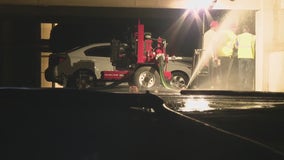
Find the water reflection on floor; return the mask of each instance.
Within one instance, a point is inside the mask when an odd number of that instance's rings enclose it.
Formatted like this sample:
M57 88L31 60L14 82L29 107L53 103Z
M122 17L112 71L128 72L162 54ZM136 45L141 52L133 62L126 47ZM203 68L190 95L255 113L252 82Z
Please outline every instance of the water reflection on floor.
M168 107L176 111L188 112L193 111L199 111L222 110L235 109L242 110L248 109L267 108L272 108L276 106L283 105L284 107L284 97L282 93L275 93L253 92L245 92L223 91L198 91L184 90L180 95L166 94L161 94L159 95L165 102Z
M266 98L260 97L256 97L232 96L204 95L160 95L160 97L164 99L166 103L167 106L177 111L189 112L190 111L206 111L211 110L232 109L246 109L267 108L271 108L276 106L274 105L284 105L284 97L283 99L267 97Z
M152 94L157 95L165 101L166 106L176 111L185 112L203 111L222 110L247 110L251 109L272 108L276 106L284 106L284 93L264 92L250 92L246 91L216 90L190 90L192 89L184 90L171 90L163 88L159 88L161 89L149 91L145 90L139 90L138 94L142 94L148 92ZM129 87L124 85L113 88L104 89L103 91L117 93L130 93Z

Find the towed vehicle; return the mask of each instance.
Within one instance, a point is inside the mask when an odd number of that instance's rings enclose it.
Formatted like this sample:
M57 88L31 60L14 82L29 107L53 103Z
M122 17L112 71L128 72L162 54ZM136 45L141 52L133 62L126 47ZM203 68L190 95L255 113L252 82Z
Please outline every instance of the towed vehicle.
M150 32L144 32L144 25L139 22L138 21L137 30L131 33L128 42L114 39L110 42L104 43L96 43L88 45L82 47L78 47L68 51L60 53L52 53L49 57L49 63L48 67L45 71L45 77L47 81L58 83L64 87L73 88L79 88L102 87L112 85L114 86L124 82L128 83L131 86L137 86L139 89L152 90L162 87L173 89L181 89L186 87L191 77L192 66L190 62L186 63L181 61L186 57L181 57L169 56L166 52L166 48L167 44L166 40L160 37L153 39Z

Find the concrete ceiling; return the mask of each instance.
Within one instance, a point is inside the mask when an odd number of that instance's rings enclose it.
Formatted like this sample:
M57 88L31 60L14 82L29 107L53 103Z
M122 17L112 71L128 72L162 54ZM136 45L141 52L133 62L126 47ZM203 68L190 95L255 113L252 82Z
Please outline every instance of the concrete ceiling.
M145 18L168 19L177 19L185 12L183 11L200 3L209 2L212 4L212 0L79 0L22 0L0 0L0 18L6 18L28 16L40 18L41 21L52 22L58 22L61 20L85 20L91 18ZM214 3L214 10L235 9L251 9L255 10L259 8L261 0L218 0Z
M263 0L79 0L81 1L75 0L12 0L14 1L8 0L0 0L0 4L7 5L21 5L44 6L60 6L95 7L119 7L142 8L174 8L178 9L198 6L203 5L206 3L210 3L215 2L215 8L218 9L259 9L261 4Z

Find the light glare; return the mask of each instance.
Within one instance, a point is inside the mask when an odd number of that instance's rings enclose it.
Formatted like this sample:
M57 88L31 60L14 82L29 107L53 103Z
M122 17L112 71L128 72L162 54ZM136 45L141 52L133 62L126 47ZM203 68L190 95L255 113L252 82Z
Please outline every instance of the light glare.
M195 111L205 111L214 109L210 107L209 106L209 102L207 100L203 99L189 99L185 100L185 102L184 106L186 107L180 108L181 111L188 111L186 112Z

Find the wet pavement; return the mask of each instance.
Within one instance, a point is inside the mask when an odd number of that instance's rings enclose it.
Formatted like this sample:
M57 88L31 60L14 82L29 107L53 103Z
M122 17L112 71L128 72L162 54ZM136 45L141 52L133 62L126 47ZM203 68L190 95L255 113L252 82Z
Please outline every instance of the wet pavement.
M237 91L215 90L200 90L196 89L192 90L191 89L185 90L175 90L162 89L149 92L163 99L165 103L165 107L170 111L187 118L195 122L221 132L244 140L266 148L283 156L284 156L284 117L283 119L284 111L284 93ZM122 93L130 92L127 88L119 87L111 91L115 92ZM146 91L140 91L141 94Z
M253 143L283 155L284 151L284 147L283 143L284 137L284 120L283 116L284 112L284 93L252 92L226 91L209 91L185 90L181 91L181 95L166 95L161 96L166 102L168 109L189 119L218 131Z

